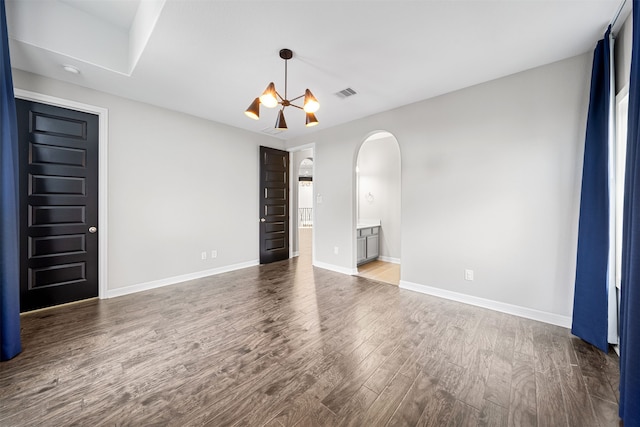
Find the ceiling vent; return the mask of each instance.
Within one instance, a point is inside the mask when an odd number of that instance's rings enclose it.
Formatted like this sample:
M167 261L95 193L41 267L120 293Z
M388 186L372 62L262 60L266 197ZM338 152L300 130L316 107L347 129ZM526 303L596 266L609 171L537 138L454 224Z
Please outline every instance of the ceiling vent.
M357 93L354 89L350 88L346 88L346 89L340 91L334 94L337 96L342 99L346 99L347 98L356 95Z

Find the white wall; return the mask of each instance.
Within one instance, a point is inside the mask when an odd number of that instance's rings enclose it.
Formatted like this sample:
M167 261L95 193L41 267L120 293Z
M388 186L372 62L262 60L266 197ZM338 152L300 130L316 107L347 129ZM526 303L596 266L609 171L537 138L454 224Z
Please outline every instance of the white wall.
M355 167L358 146L376 131L388 131L397 137L402 157L402 281L569 317L572 306L581 168L591 57L587 54L307 135L287 142L289 148L314 143L314 191L316 195L314 257L316 264L347 272L355 269ZM257 260L258 254L258 145L283 148L279 140L15 70L15 87L109 109L109 290ZM218 249L218 259L200 261L200 251ZM475 270L475 281L467 282L462 278L465 267Z
M14 86L21 89L102 107L109 109L108 200L108 291L239 264L258 262L258 239L259 145L284 148L279 140L176 112L121 98L13 69ZM201 251L208 251L207 261L201 260ZM209 255L215 248L219 256L212 260Z
M286 142L289 147L315 142L315 192L321 194L323 202L316 205L316 263L347 272L355 266L354 232L355 212L353 201L357 148L368 136L379 130L391 132L398 140L402 157L402 281L561 316L565 321L571 316L574 282L581 169L591 60L589 53L328 129ZM464 281L464 268L475 270L475 281Z
M299 181L298 189L299 195L298 208L313 208L313 181Z
M399 147L394 137L388 136L382 138L371 138L364 142L359 151L357 159L358 173L358 193L357 197L358 209L358 223L362 220L377 220L381 221L380 248L380 256L400 260L401 212L401 163Z

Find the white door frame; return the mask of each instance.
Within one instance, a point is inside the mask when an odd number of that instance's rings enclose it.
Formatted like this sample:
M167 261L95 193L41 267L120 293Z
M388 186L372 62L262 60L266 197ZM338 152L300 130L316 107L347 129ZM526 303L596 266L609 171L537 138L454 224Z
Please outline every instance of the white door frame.
M108 262L108 247L107 243L108 233L107 225L108 219L108 191L107 193L108 177L108 109L96 106L56 97L20 89L14 87L14 96L17 98L93 114L97 115L99 119L99 129L98 142L99 146L98 157L99 172L98 179L98 282L99 299L107 298Z

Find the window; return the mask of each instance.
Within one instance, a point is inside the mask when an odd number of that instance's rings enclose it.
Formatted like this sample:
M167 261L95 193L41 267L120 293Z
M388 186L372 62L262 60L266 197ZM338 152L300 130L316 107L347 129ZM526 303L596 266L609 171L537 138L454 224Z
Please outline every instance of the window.
M616 287L620 290L621 280L622 236L624 201L625 169L626 156L627 134L628 106L628 86L625 86L616 96L616 129L615 152L615 263L615 279Z

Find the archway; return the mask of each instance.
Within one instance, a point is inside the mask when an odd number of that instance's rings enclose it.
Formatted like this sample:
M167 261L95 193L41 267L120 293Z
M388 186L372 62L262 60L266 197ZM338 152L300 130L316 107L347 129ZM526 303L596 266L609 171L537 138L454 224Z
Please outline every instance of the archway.
M401 160L399 143L392 133L380 131L372 134L364 140L357 151L355 173L356 189L355 193L356 229L356 258L355 263L359 275L392 284L398 285L400 278L401 248Z

